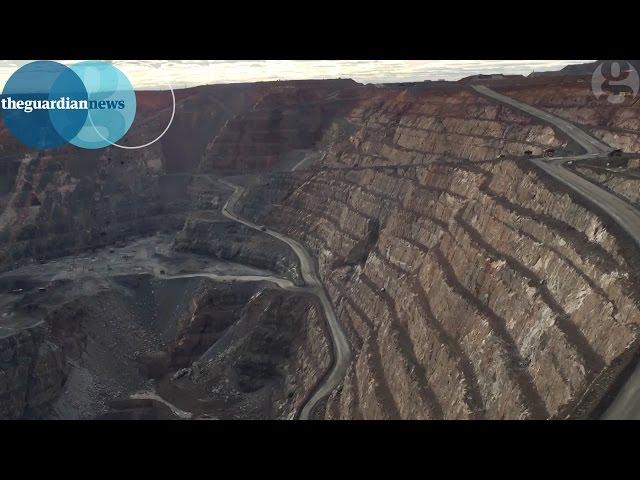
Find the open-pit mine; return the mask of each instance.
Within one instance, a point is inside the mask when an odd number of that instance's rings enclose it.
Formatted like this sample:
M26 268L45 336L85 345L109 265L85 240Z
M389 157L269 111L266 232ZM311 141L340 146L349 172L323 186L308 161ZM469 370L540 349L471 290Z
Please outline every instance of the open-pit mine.
M635 372L640 348L640 103L613 103L593 95L588 75L560 71L555 75L527 77L473 77L453 82L365 85L349 80L304 80L206 86L176 91L176 118L164 137L147 148L83 150L71 147L37 151L20 146L5 128L0 129L0 419L549 419L640 418L640 371ZM122 143L141 144L159 135L172 112L169 92L138 92L139 115Z

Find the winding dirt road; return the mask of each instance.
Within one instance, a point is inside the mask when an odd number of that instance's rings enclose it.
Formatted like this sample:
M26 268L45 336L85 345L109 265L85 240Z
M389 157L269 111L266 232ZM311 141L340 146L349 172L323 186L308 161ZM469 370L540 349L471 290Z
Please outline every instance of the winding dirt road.
M606 144L590 135L574 124L568 121L537 108L494 91L483 85L472 85L471 87L478 93L486 97L511 106L543 121L552 124L564 134L581 146L587 154L607 154L613 149Z
M613 148L592 137L575 125L565 120L496 92L484 86L472 85L473 89L483 96L511 106L554 126L558 130L573 140L585 150L585 154L575 156L531 159L535 165L604 211L624 229L640 247L640 212L627 202L565 168L565 163L597 158L606 158ZM606 419L640 419L640 363L618 393L601 418Z
M290 290L305 291L313 294L320 300L332 339L334 356L332 366L329 372L321 381L313 393L303 406L299 413L299 420L309 420L314 407L323 399L327 397L340 383L344 377L352 355L349 343L343 330L338 321L332 304L327 295L318 273L315 261L305 247L295 240L281 233L259 225L239 216L233 212L233 208L245 189L220 178L221 183L233 190L233 194L229 197L222 210L223 215L230 219L271 236L289 245L299 259L302 277L305 285L304 287L285 287Z

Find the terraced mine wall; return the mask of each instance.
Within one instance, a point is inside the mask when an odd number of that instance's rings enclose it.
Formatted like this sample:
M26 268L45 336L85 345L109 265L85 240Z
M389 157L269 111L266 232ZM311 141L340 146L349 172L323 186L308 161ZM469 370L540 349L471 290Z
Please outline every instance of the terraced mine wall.
M0 265L6 268L30 259L53 258L84 249L104 246L128 237L148 234L159 231L180 229L191 204L187 189L191 179L184 175L165 176L161 175L145 175L142 166L122 164L118 160L106 158L97 160L97 171L87 175L70 173L74 168L66 166L54 157L44 157L22 162L18 169L12 192L8 194L0 218L3 227L0 234Z
M358 84L351 80L329 80L320 81L278 82L264 85L255 84L260 95L252 107L231 118L207 146L201 162L200 168L202 172L247 173L259 171L275 166L291 152L314 147L327 127L334 119L342 117L364 96L375 90Z
M572 170L586 178L590 181L611 192L633 205L640 206L640 160L637 158L608 158L604 159L596 159L578 163L570 166Z
M318 257L323 280L352 344L355 356L341 387L332 393L321 416L325 418L561 418L586 415L606 389L621 358L637 348L638 309L636 284L629 279L630 266L621 251L622 245L599 218L527 163L526 157L509 157L526 149L561 148L564 142L550 129L465 91L440 95L435 92L389 94L388 100L359 106L347 117L355 133L346 141L327 146L322 164L312 171L274 174L254 186L244 198L244 213L304 242ZM274 204L266 207L261 198L275 198Z
M2 170L7 176L0 188L1 268L26 260L74 251L161 229L182 230L175 245L181 249L256 262L296 279L285 256L256 255L257 235L217 220L228 191L214 181L217 174L258 173L241 199L242 214L303 242L317 258L324 283L355 353L343 382L316 413L322 418L588 418L612 382L622 362L637 350L639 321L637 281L625 242L607 221L529 164L525 151L540 155L546 148L567 149L566 141L547 126L457 86L417 89L363 87L349 82L278 82L217 92L214 87L179 101L176 134L137 154L110 149L100 153L57 152L10 161ZM105 360L111 340L121 342L132 359L141 341L150 355L145 361L150 370L161 368L160 393L182 409L215 413L222 418L292 418L330 366L330 341L319 308L306 296L265 288L233 307L233 322L209 305L214 287L191 293L181 307L184 317L169 319L177 343L170 345L155 327L141 328L139 340L126 329L103 335L120 318L140 319L138 307L110 294L87 297L81 304L96 306L89 317L95 338L106 339L80 369L69 367L85 343L68 311L49 318L45 326L0 339L0 357L5 375L0 381L5 418L39 417L80 405L89 417L101 411L94 400L78 399L76 391L86 391L87 371L115 365ZM613 140L614 128L636 128L616 112L608 123L596 120L592 127L608 144L635 146L635 140ZM313 153L313 161L300 171L290 172L283 161L299 151ZM556 94L557 108L535 102L542 91L522 99L562 115L570 95ZM142 383L136 361L128 364L127 389ZM145 140L150 132L141 127L131 132L131 140ZM159 127L166 112L156 112L145 125ZM145 286L130 297L151 301ZM101 324L104 312L122 312ZM224 242L219 229L233 238L231 247ZM633 185L620 187L618 193L630 195ZM115 290L134 288L127 281ZM192 129L194 142L183 142Z
M532 81L522 81L516 86L503 85L495 88L500 92L529 104L536 106L567 120L583 125L592 134L614 148L619 148L629 152L637 152L640 148L640 103L636 102L637 98L627 97L621 97L623 103L612 103L607 100L608 93L601 95L597 97L592 90L590 77L585 77L548 80L543 83Z
M179 231L190 212L216 208L203 193L201 174L243 173L270 168L291 153L313 146L328 124L358 98L356 93L368 90L352 81L265 82L261 84L216 85L177 92L176 112L171 128L161 139L148 147L136 150L123 150L116 147L93 151L66 147L44 152L30 151L15 144L7 130L0 128L0 168L0 269L6 269L33 259L50 258L111 244L133 236L147 235L159 231ZM151 141L163 131L171 117L171 98L167 92L148 92L140 95L138 116L131 130L120 142L125 145L140 145ZM225 193L210 184L204 188L211 198Z

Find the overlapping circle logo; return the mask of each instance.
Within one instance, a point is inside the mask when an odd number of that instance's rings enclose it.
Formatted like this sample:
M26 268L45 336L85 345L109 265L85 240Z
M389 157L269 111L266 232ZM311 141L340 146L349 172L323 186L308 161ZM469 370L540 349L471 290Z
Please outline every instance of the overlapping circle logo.
M31 147L41 149L53 148L68 143L82 148L97 149L112 145L124 136L132 125L136 111L136 96L130 81L118 68L109 63L97 61L85 61L69 66L53 61L35 61L21 67L9 78L2 92L1 104L5 126L22 142Z

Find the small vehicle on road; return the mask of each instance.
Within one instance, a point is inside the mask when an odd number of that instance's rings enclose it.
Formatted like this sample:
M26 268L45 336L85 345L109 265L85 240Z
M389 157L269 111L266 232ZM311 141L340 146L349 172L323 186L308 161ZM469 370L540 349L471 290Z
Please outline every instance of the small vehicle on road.
M266 226L262 225L261 227L260 225L260 229L262 232L266 232L267 229Z
M609 158L610 157L618 157L622 156L623 152L622 149L615 149L608 153Z

